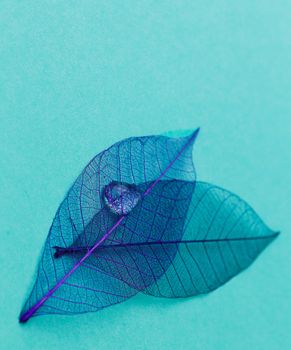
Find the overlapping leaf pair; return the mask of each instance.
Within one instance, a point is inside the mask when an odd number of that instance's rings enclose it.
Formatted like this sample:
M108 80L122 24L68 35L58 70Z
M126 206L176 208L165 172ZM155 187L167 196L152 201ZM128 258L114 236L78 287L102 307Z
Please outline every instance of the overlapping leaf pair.
M135 137L118 142L92 159L72 186L57 211L44 246L35 284L20 316L20 322L24 322L33 316L48 314L72 314L95 311L125 300L140 292L161 297L187 297L212 291L246 268L278 234L270 230L247 204L237 196L214 185L196 181L192 155L192 147L198 133L197 129L193 134L183 138L171 138L163 136Z

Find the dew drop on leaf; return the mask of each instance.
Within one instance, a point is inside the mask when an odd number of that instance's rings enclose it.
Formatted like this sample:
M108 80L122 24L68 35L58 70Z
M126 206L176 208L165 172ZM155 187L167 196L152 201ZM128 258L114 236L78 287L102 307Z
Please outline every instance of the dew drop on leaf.
M118 215L125 215L131 212L132 210L138 203L141 198L141 194L136 188L135 186L128 184L122 183L112 182L104 188L104 199L105 203L110 210L114 213Z

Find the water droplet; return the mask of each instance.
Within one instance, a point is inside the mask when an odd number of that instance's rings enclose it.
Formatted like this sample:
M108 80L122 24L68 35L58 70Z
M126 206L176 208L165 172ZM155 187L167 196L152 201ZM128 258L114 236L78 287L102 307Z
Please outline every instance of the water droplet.
M105 187L104 194L104 199L105 203L110 209L114 213L118 215L125 215L129 213L138 203L141 198L141 195L134 185L132 185L121 183L113 182Z

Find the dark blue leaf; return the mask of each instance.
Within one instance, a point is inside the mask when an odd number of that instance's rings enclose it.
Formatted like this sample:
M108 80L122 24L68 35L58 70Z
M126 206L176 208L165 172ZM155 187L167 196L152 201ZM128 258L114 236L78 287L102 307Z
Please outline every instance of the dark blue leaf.
M153 136L127 139L118 143L96 156L87 166L72 186L57 212L44 247L34 287L21 313L20 321L25 322L32 316L50 313L63 313L68 314L98 310L106 306L120 302L141 290L124 278L113 259L120 259L115 254L111 260L97 266L94 252L98 246L107 245L111 242L120 241L125 223L132 230L139 229L140 234L149 236L164 226L169 225L169 232L177 227L177 234L182 234L183 223L191 195L191 190L183 205L184 216L180 220L181 224L171 223L176 220L174 207L181 202L178 196L184 196L183 191L177 192L181 184L172 181L173 185L167 188L164 200L162 196L164 184L160 182L161 178L167 183L174 179L191 181L190 188L194 186L195 174L192 158L192 146L198 133L197 129L192 135L182 138L172 138L161 136ZM72 250L78 243L82 243L82 249L71 254L66 254L66 249ZM156 229L149 233L151 221ZM118 202L120 194L123 202L121 206ZM189 183L183 183L183 187L189 187ZM122 185L130 189L128 193ZM150 285L152 278L144 286ZM123 263L118 261L118 267ZM118 188L111 187L117 184Z

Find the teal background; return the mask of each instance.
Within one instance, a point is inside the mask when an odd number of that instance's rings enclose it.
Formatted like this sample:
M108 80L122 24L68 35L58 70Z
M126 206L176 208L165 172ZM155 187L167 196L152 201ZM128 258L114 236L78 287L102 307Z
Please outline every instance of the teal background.
M291 70L291 1L262 0L228 1L224 0L168 1L6 1L0 0L0 101L1 135L0 254L0 349L209 349L291 349L291 213L290 209L291 187L291 100L290 96ZM220 185L240 195L252 205L271 228L281 230L282 234L249 269L218 290L206 296L179 301L140 296L100 312L72 317L52 316L35 318L25 325L19 325L17 320L20 309L31 286L38 257L55 212L66 191L89 160L97 153L118 140L131 136L163 133L169 130L189 129L201 126L194 154L199 179Z

